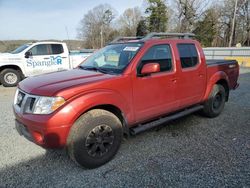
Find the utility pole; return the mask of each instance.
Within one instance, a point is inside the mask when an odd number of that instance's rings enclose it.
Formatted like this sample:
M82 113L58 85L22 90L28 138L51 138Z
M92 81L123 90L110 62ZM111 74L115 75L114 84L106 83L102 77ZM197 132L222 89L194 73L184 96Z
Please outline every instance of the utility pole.
M245 3L244 3L247 10L246 20L247 26L247 46L250 46L250 17L248 12L250 4L249 0L245 0Z
M101 30L100 34L101 38L101 49L103 46L103 23L101 26Z
M70 43L68 29L66 25L65 28L67 36L68 42L69 50L71 50L71 46Z
M233 18L232 23L232 27L230 37L229 43L229 47L233 46L232 45L234 32L235 28L235 24L236 14L237 10L238 0L235 0L235 5Z

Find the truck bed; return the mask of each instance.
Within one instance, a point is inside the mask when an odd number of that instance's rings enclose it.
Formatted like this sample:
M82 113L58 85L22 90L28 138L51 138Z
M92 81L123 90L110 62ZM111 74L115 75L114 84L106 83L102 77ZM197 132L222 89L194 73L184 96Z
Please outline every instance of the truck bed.
M239 71L238 62L235 60L208 60L206 61L207 67L207 77L210 78L217 72L224 72L227 76L229 84L229 89L234 89L238 86L237 82L238 74L239 76Z
M238 62L235 60L220 60L215 59L211 60L206 60L206 64L209 66L219 65L228 64L235 64Z

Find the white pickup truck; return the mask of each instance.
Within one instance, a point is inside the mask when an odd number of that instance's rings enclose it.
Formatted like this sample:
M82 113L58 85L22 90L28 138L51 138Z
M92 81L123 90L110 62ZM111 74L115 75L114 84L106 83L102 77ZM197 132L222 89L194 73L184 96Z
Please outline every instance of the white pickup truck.
M3 86L8 87L17 86L18 82L26 77L33 76L37 75L51 72L64 70L71 69L76 67L90 55L91 55L93 51L89 51L76 53L70 53L67 47L66 43L56 42L38 42L34 43L25 44L19 47L11 53L0 53L0 82Z

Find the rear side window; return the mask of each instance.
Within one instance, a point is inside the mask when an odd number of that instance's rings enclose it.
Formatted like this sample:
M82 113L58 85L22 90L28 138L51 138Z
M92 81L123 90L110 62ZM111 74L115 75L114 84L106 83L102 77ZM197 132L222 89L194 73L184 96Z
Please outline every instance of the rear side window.
M138 72L140 73L143 66L144 65L148 63L153 63L151 62L159 63L161 72L168 71L172 69L172 58L170 46L165 44L163 45L156 45L150 48L144 55L141 60L141 62L138 68Z
M61 44L51 44L52 54L60 54L64 52L63 47Z
M177 47L179 52L181 63L182 68L186 68L193 67L197 64L198 64L198 54L196 48L194 44L178 44Z

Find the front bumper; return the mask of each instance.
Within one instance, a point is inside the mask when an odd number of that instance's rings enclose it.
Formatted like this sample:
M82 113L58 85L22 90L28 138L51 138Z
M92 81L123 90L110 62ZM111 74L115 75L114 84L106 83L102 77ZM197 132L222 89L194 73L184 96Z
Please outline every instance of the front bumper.
M74 108L70 104L66 104L54 112L50 114L45 115L35 114L30 113L28 109L33 109L31 100L34 100L33 105L36 100L36 96L28 94L20 90L17 90L13 106L14 113L16 121L16 128L19 134L23 136L29 140L43 147L48 148L60 148L65 146L66 144L68 134L71 127L75 121L76 115ZM22 99L18 99L19 96Z
M69 132L70 128L69 126L65 126L46 129L42 127L39 128L38 126L33 126L29 124L24 124L18 120L16 118L15 125L16 129L18 133L22 136L23 136L28 140L32 142L45 148L61 148L65 146L66 144L67 136Z

